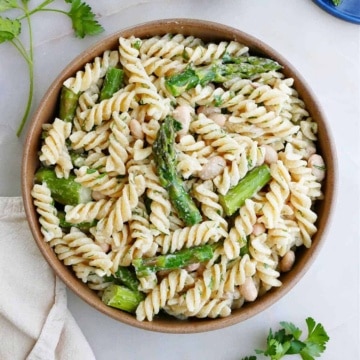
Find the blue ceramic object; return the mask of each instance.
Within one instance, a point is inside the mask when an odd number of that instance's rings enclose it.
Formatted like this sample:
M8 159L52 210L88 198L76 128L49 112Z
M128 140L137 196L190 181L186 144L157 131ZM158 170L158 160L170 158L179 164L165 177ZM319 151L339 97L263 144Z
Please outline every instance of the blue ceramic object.
M342 3L336 7L331 0L315 0L313 1L323 9L334 16L335 16L349 22L360 24L360 0L342 0Z

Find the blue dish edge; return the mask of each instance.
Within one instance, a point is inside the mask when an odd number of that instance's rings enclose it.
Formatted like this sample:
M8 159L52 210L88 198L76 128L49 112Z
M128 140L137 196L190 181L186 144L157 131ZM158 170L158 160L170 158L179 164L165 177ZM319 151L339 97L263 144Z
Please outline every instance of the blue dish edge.
M349 22L357 24L360 24L360 12L358 16L354 15L350 15L342 12L339 10L333 5L325 3L323 0L312 0L323 9L332 15Z

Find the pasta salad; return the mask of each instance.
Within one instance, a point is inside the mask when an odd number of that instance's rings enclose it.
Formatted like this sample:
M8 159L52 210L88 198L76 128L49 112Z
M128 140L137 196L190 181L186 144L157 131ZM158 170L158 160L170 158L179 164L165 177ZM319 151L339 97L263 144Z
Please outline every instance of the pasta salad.
M321 186L325 175L325 163L317 148L317 127L295 89L293 79L284 76L281 65L270 59L253 55L247 46L235 41L205 42L198 38L179 34L168 34L148 38L120 37L118 49L106 51L64 82L59 99L59 112L52 122L44 125L39 156L41 166L36 172L32 194L43 236L59 258L80 279L99 295L105 304L133 313L139 321L151 321L162 312L180 319L225 317L248 302L254 301L272 288L281 286L281 273L291 271L299 247L311 247L313 235L317 232L315 203L323 197Z

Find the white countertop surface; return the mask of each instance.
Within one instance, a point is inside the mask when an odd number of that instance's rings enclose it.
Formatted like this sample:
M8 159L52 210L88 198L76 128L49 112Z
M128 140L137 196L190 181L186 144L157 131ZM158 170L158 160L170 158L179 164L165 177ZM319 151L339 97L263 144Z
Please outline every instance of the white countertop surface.
M339 163L339 176L337 206L325 244L315 262L303 278L281 301L247 321L224 329L206 333L187 335L162 334L145 331L117 322L93 309L68 290L68 306L88 340L98 360L113 359L214 359L237 360L244 356L254 354L254 348L263 348L269 328L277 329L279 321L291 321L305 329L305 318L310 316L324 325L330 337L327 349L322 358L330 360L347 359L360 359L359 340L359 234L360 206L359 185L360 153L359 149L360 91L360 26L332 17L318 7L310 0L258 0L254 1L236 0L108 0L104 1L88 0L106 31L100 35L80 40L73 37L70 22L66 17L55 13L36 14L33 18L33 31L35 46L35 88L33 111L48 87L61 69L87 46L116 31L131 25L155 19L180 17L205 19L233 26L262 40L286 57L302 74L316 95L325 113L335 140ZM20 171L23 136L19 140L15 135L27 96L27 67L11 44L0 44L0 185L0 196L21 196L20 181ZM66 3L55 0L54 6L66 8ZM31 6L41 1L33 0Z

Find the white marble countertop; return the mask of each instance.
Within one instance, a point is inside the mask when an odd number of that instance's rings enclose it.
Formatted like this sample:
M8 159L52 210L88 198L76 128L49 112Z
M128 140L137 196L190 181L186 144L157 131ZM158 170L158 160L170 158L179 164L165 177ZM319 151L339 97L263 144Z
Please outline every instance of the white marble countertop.
M276 329L279 321L292 321L305 329L305 318L310 316L324 325L331 338L323 359L359 359L359 234L360 205L359 186L360 153L359 149L360 89L359 81L360 39L360 27L333 17L323 11L310 0L258 0L254 1L236 0L131 0L87 0L106 29L101 35L80 40L73 37L70 23L64 16L50 13L35 15L33 19L33 31L35 46L35 90L33 108L34 110L49 85L61 69L80 52L89 45L122 28L154 19L180 17L205 19L229 25L249 33L270 45L288 59L301 73L315 93L327 117L336 145L339 162L339 185L337 206L326 242L314 264L299 283L280 301L265 311L243 323L220 330L201 334L185 335L162 334L145 331L119 323L93 309L68 290L68 306L88 340L98 360L111 359L223 359L234 360L253 353L253 349L263 347L268 328ZM0 44L0 169L7 169L0 174L0 196L17 196L21 195L20 182L20 170L23 137L18 139L15 134L27 96L27 70L24 62L9 44ZM67 6L61 1L55 1L56 7ZM30 4L40 3L34 0Z

